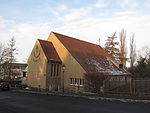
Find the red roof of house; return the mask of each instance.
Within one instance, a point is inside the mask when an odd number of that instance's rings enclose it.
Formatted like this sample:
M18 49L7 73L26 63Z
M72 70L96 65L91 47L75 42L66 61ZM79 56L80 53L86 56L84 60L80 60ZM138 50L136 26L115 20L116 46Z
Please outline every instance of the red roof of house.
M116 75L127 74L127 73L115 66L107 57L111 57L103 48L95 44L94 44L80 40L67 36L53 32L55 35L66 48L77 61L83 68L87 73L93 73L101 72L106 73L108 75Z
M44 53L48 60L59 61L61 61L60 57L58 55L52 43L48 41L38 39L44 52Z
M89 54L93 56L94 55L96 55L106 57L111 57L103 48L98 45L94 44L84 41L77 39L67 36L53 32L56 36L63 44L73 55L78 56L80 52L81 54L82 52L82 56L83 54L85 55Z

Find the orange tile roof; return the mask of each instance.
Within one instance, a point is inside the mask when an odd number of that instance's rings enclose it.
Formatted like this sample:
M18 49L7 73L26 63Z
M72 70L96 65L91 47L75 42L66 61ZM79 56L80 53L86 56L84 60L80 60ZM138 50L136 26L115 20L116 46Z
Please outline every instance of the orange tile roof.
M61 62L61 60L56 51L52 43L48 41L38 39L44 52L44 53L48 60L54 61L58 61Z
M108 61L107 57L111 57L103 48L95 44L94 44L77 39L67 36L53 32L54 34L66 48L71 54L78 62L83 68L87 73L100 72L100 73L104 72L111 75L116 75L125 74L127 73L121 70L117 67L109 60Z
M92 56L95 55L106 57L111 57L103 48L98 45L94 44L84 41L77 39L67 36L53 32L56 36L64 45L69 51L75 55L77 54L78 55L80 53L82 53L82 55L85 54L83 55L91 54Z

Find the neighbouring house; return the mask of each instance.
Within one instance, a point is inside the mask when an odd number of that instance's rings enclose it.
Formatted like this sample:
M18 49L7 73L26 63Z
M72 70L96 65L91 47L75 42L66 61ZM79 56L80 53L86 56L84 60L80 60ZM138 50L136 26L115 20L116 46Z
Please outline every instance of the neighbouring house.
M13 81L17 81L21 83L23 82L24 84L26 81L26 74L27 70L26 72L27 64L23 63L8 63L7 62L3 63L0 67L0 80L3 81L11 81L9 80ZM10 71L11 74L9 74ZM11 71L10 69L11 66Z
M0 76L3 78L7 78L9 75L9 69L7 69L11 67L11 78L15 78L16 76L16 78L22 76L22 77L27 75L25 74L27 73L23 73L23 70L26 69L27 65L28 64L22 63L6 63L8 62L4 63L0 66Z
M113 61L111 55L108 54L103 48L98 45L94 44L84 41L67 36L58 33L52 32L51 32L48 38L48 40L42 40L38 39L35 44L33 49L28 59L28 70L27 83L30 87L43 89L51 91L62 91L66 90L71 91L78 91L82 92L91 91L96 87L96 88L100 89L103 84L104 80L108 79L112 81L115 80L130 80L130 75L127 71L122 68L119 68L117 64Z

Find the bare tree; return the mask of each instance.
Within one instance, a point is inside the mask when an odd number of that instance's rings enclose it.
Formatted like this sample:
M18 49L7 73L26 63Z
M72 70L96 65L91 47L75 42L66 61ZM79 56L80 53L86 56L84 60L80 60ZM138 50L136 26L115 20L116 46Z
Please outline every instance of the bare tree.
M134 63L132 66L132 63L130 69L129 67L129 72L133 74L133 77L138 78L146 78L144 77L149 78L150 78L150 50L146 45L144 48L143 46L139 52L139 55L137 56L138 58L137 59L137 63L134 67Z
M9 53L8 55L9 63L12 63L16 61L15 56L17 54L16 50L17 50L15 46L15 43L16 41L14 37L12 37L9 41L8 45Z
M150 56L150 48L146 45L144 46L139 50L138 50L137 54L137 58L144 57L146 57L148 59Z
M0 42L0 65L7 61L8 49L4 44Z
M125 33L124 29L122 29L119 36L120 41L119 44L119 54L118 52L120 63L126 65L127 58L126 55L127 57L127 52L126 39L126 31Z
M102 88L104 88L104 80L107 79L108 76L104 73L99 74L101 75L97 74L92 74L92 77L91 74L87 74L85 77L86 81L85 82L84 88L87 90L85 91L97 93L102 93L101 89ZM103 90L105 89L102 89Z
M119 49L116 47L119 43L114 40L118 37L116 37L116 31L112 36L107 38L105 45L105 49L111 56L112 54L112 57L116 60L118 60L118 55Z
M0 42L0 68L1 72L0 70L0 76L4 76L5 74L4 68L3 64L7 61L8 49L4 44ZM3 71L2 72L2 70L3 70Z
M134 40L134 34L133 34L130 40L130 63L131 69L133 67L136 60L136 44Z
M17 52L16 46L15 48L15 43L16 41L14 37L13 37L9 40L8 47L9 51L8 56L8 64L9 70L8 71L9 77L10 79L12 75L13 77L13 71L12 70L14 61L15 62L16 61L15 56L17 54L16 50Z

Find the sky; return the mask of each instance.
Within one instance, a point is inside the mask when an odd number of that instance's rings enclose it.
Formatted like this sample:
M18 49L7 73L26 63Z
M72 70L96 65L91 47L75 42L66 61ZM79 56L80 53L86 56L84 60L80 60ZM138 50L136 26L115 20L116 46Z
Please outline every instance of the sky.
M11 37L15 37L16 41L16 48L18 49L17 62L26 62L30 54L37 39L47 40L50 33L52 31L73 37L82 40L90 42L98 45L98 41L99 37L101 41L100 43L103 47L108 36L111 36L115 31L117 36L119 40L119 34L121 31L121 29L125 29L127 37L127 44L129 48L130 39L133 34L136 41L137 50L142 48L144 46L150 46L150 4L150 0L0 0L0 42L7 44Z

